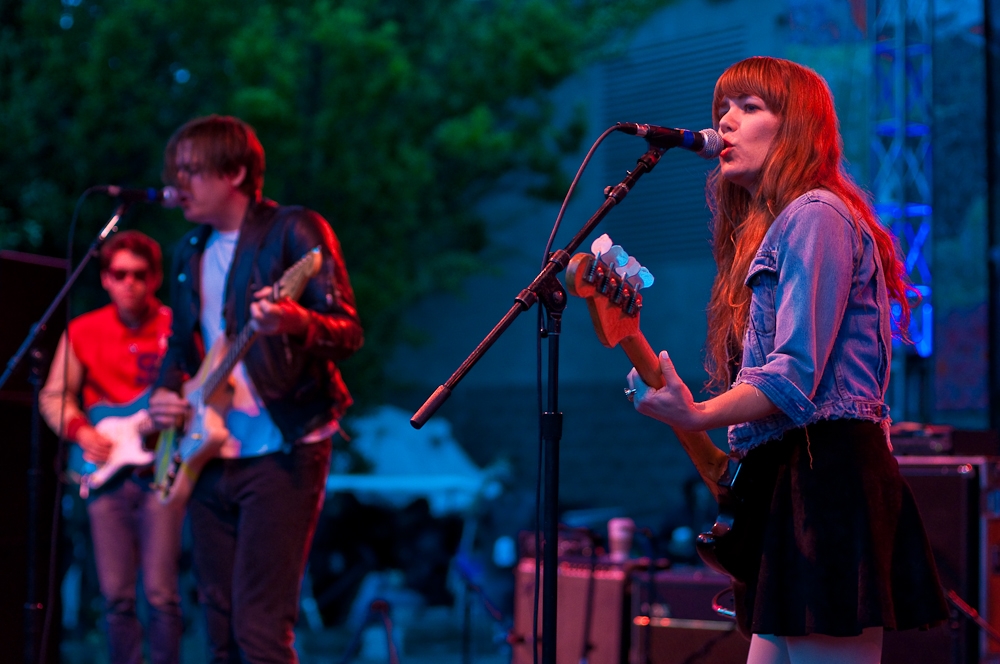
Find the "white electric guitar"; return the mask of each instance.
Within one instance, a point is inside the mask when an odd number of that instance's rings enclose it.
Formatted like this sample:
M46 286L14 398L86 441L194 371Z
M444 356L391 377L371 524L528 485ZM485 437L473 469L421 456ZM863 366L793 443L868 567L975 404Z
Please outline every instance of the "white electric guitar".
M156 430L147 410L149 395L148 390L129 403L117 405L99 403L87 410L88 418L98 432L113 442L108 458L104 462L98 463L84 460L82 448L77 444L70 447L68 462L68 473L71 479L79 483L81 497L86 498L92 490L99 488L121 471L134 467L152 464L155 458L154 452L145 448L143 439Z

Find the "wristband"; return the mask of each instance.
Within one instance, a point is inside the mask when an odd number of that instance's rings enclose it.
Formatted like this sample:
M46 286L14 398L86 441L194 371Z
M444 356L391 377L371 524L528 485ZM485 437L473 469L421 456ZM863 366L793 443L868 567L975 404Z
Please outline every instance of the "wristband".
M78 414L73 417L66 426L65 437L68 440L77 441L77 434L82 427L89 424L88 420L85 416Z

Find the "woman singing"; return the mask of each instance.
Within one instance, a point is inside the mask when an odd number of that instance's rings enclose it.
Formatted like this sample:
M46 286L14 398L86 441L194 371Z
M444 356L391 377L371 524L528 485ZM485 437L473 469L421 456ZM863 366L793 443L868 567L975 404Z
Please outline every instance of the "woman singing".
M934 625L948 616L929 545L912 496L890 451L886 399L892 338L890 302L898 306L897 327L905 332L909 318L907 277L890 234L882 227L867 199L843 168L841 140L831 92L814 71L785 60L756 56L733 65L716 82L712 121L726 145L709 180L708 196L713 215L713 250L718 270L708 308L707 366L713 398L698 403L677 375L665 351L659 356L666 387L649 389L633 369L628 378L637 411L685 431L703 431L727 425L731 456L742 461L734 490L740 501L733 532L739 550L731 572L739 627L751 640L749 664L841 662L876 663L880 661L883 629L899 630Z

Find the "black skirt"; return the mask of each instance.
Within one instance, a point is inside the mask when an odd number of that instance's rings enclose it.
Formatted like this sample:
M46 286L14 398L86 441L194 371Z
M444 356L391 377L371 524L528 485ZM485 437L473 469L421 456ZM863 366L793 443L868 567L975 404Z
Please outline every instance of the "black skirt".
M740 632L794 636L817 634L853 637L869 626L895 630L930 627L948 618L948 611L927 537L909 486L901 476L879 425L859 420L829 420L794 430L749 452L743 461L733 489L740 499L733 528L719 546L718 555L732 574L737 617Z

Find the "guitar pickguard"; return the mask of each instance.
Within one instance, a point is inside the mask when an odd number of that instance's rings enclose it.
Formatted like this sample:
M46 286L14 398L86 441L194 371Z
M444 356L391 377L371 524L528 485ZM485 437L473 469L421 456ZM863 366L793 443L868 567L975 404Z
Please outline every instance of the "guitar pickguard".
M99 488L120 472L129 468L151 464L155 458L155 454L144 447L144 437L153 430L153 424L147 410L149 397L148 391L126 404L116 405L101 403L88 409L88 417L97 431L113 442L108 458L102 464L84 460L82 447L73 444L69 452L68 467L71 474L78 476L81 497L86 498L92 490Z

